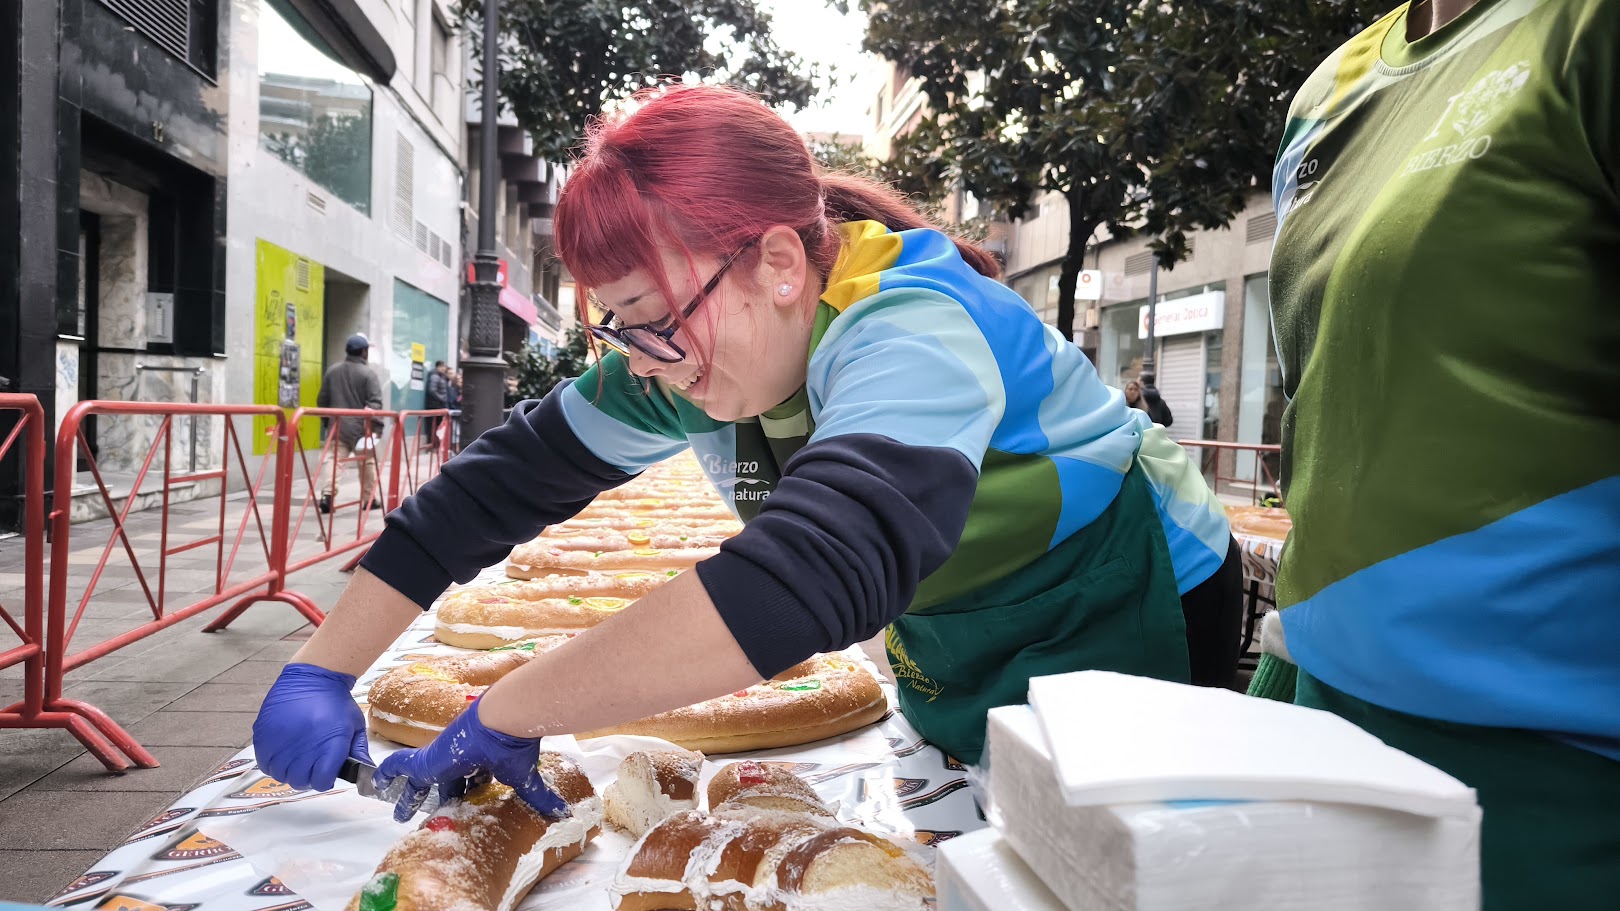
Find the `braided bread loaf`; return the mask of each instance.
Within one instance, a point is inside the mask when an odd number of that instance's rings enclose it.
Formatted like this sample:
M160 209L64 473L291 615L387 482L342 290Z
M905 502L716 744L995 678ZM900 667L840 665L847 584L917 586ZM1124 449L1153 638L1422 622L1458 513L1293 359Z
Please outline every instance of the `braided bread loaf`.
M569 804L571 817L552 821L535 812L509 788L497 783L488 783L468 793L464 799L447 803L388 851L369 884L351 900L346 911L511 911L539 880L580 854L601 829L602 803L588 779L574 763L558 753L544 752L541 758L541 772L548 785Z
M726 767L709 786L710 813L687 808L666 817L647 830L616 875L612 889L615 911L847 911L921 911L934 893L930 872L894 842L840 823L809 786L781 768L746 761Z

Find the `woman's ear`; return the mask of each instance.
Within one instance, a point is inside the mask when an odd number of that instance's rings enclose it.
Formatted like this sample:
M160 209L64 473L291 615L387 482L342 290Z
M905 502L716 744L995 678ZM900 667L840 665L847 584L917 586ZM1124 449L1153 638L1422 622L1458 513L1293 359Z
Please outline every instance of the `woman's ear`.
M779 225L769 229L761 236L760 245L761 256L759 278L773 302L781 306L796 306L802 294L808 274L807 254L798 233L789 227Z

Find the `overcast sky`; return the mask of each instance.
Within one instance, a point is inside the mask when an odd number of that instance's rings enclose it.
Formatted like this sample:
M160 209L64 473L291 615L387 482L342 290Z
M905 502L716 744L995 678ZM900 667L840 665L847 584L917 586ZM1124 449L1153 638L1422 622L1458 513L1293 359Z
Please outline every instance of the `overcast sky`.
M813 61L837 66L841 80L829 97L812 109L787 117L798 129L808 132L840 132L846 135L862 135L869 127L866 110L878 86L878 58L861 53L860 47L865 28L865 15L855 8L845 17L821 0L761 0L761 6L772 15L774 34L779 45ZM859 6L856 0L851 0L851 7Z

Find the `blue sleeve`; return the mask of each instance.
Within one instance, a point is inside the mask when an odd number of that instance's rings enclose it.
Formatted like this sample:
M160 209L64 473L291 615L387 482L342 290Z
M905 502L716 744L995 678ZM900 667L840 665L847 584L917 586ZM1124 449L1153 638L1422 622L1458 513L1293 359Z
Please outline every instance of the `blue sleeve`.
M989 345L962 305L938 292L898 291L876 295L835 320L811 359L807 389L817 425L809 443L788 462L778 486L746 529L696 570L720 613L757 671L768 677L817 652L841 648L875 635L907 610L921 581L945 563L959 543L976 490L980 465L1005 408L1004 392Z
M439 474L387 516L385 528L360 563L366 569L425 609L453 582L466 582L507 555L513 546L532 540L544 527L575 515L602 491L622 484L635 474L600 457L577 435L566 415L564 401L570 387L558 387L542 400L519 403L506 423L487 432L444 465Z

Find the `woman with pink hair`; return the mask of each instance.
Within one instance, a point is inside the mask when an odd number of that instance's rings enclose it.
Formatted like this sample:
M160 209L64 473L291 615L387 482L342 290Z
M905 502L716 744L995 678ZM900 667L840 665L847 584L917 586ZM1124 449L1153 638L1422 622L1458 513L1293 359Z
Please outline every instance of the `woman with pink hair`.
M688 448L747 527L711 559L496 684L429 746L388 757L378 779L407 778L405 811L433 785L486 768L543 810L556 805L534 774L539 735L593 730L740 690L807 658L885 633L904 713L927 738L962 761L979 759L989 707L1023 701L1030 676L1096 668L1224 686L1234 675L1240 605L1238 564L1223 511L1179 447L1100 379L1091 364L1001 283L988 253L941 233L892 190L854 176L820 173L799 135L752 96L724 88L679 86L645 92L632 112L597 124L556 208L558 252L603 315L589 331L608 350L580 380L515 409L510 422L480 438L394 514L338 606L268 695L254 734L263 766L290 784L321 787L364 733L349 693L353 678L453 580L464 580L644 468Z

